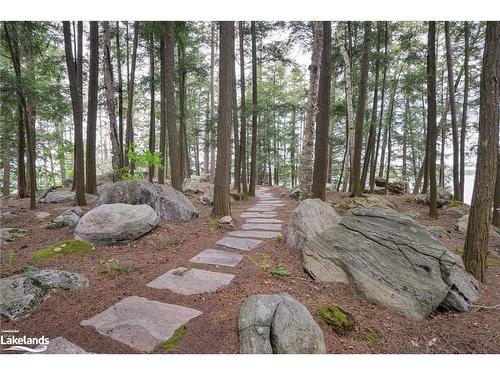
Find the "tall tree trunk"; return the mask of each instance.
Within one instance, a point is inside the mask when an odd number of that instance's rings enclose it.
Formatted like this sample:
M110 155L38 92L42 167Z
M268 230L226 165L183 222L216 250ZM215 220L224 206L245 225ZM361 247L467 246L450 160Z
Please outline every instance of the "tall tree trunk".
M215 175L215 151L214 140L216 132L214 128L214 113L215 105L214 96L215 92L214 85L215 53L215 25L212 21L211 28L211 44L210 82L210 110L209 117L212 125L211 130L210 141L210 181L214 183Z
M238 110L236 80L236 67L235 60L236 62L235 47L232 51L233 55L233 65L231 87L232 111L232 115L234 146L234 184L233 189L240 193L241 191L241 170L240 147L239 131L238 118ZM233 35L233 42L235 45L235 35ZM233 31L235 32L235 27L233 27Z
M114 82L112 66L111 53L110 30L108 21L104 21L102 24L104 33L104 70L106 102L107 104L110 127L110 132L113 175L113 181L116 181L120 179L122 173L123 163L123 151L119 137L119 130L117 126L115 107L114 88Z
M460 188L459 163L459 140L455 104L455 98L453 86L454 82L453 71L452 50L450 38L449 21L445 21L446 56L448 75L448 86L451 117L453 147L453 183L454 199L462 201Z
M73 57L72 44L71 27L69 21L64 21L63 26L64 38L66 61L68 72L74 124L74 141L75 145L74 164L74 184L76 195L76 201L79 206L86 205L84 166L83 143L83 118L82 81L82 40L83 21L78 21L78 43L77 56Z
M133 104L135 80L135 73L136 67L137 53L139 29L139 22L135 20L134 25L134 31L132 55L131 61L130 76L127 83L127 112L126 135L126 142L125 155L126 165L129 165L129 171L130 175L134 175L135 169L134 163L130 159L129 152L133 151L134 140L133 117ZM128 48L128 41L127 43L127 50ZM128 62L127 67L128 69ZM128 58L128 52L127 55Z
M119 144L122 149L121 153L123 154L124 128L123 127L123 84L121 64L122 55L121 57L120 38L120 28L119 21L116 21L116 44L117 64L118 86L118 120Z
M165 184L165 172L168 168L167 160L166 139L167 130L166 119L166 92L165 88L166 80L166 72L165 65L166 61L165 40L165 35L166 34L162 33L160 41L160 137L159 148L161 163L162 163L158 170L158 184Z
M299 178L300 200L308 198L312 195L313 163L313 150L314 120L317 109L318 93L321 64L321 60L323 45L323 23L318 21L314 23L314 36L311 63L309 67L310 75L308 100L307 103L307 114L306 123L303 130L303 146L302 150L299 174Z
M493 220L492 222L495 227L500 228L500 150L499 148L497 155L497 169L495 185L494 204Z
M174 82L174 51L175 47L174 32L174 21L165 22L165 82L166 116L166 124L168 135L169 152L171 176L172 187L182 192L182 186L183 180L180 153L179 150L179 140L176 125L175 93Z
M10 164L11 158L10 153L11 149L10 142L11 142L7 134L4 134L3 147L4 147L3 152L3 160L2 165L3 169L2 194L3 197L8 197L10 193Z
M364 28L363 55L361 65L361 74L359 87L358 104L356 117L355 130L354 152L352 166L352 187L351 185L352 196L361 196L363 192L363 187L361 179L361 156L363 145L363 125L365 116L365 112L367 92L367 86L369 65L371 42L371 21L364 21Z
M405 108L403 128L402 153L402 179L403 181L407 181L408 177L407 176L407 142L408 138L407 134L408 130L409 114L409 100L408 96L406 96L405 103Z
M459 177L460 185L460 196L463 203L464 198L465 174L465 142L467 130L467 116L468 104L469 82L469 33L470 35L469 27L469 23L466 21L464 24L464 36L465 40L464 57L464 87L463 100L462 113L461 126L460 149L460 179Z
M436 141L437 137L436 116L436 40L435 36L436 32L436 21L429 21L428 32L427 79L427 95L428 99L427 116L427 123L428 127L427 134L427 146L429 161L428 167L429 169L430 192L429 207L429 216L438 219L437 202L436 169Z
M186 77L187 73L185 57L185 44L183 38L180 36L178 43L178 49L177 47L178 55L179 77L179 147L181 172L182 180L190 175L189 150L187 144L186 113Z
M292 109L291 120L291 132L290 137L291 141L290 150L291 175L291 188L295 187L296 175L296 149L297 145L295 128L296 124L296 110L295 105Z
M470 273L480 281L485 282L487 265L488 243L491 219L491 211L497 171L499 126L500 118L499 114L500 96L500 21L487 22L481 74L479 120L479 139L474 187L465 241L463 258L466 271Z
M412 170L414 177L414 186L415 188L416 184L418 178L417 165L417 151L415 145L415 135L413 131L413 127L411 117L411 108L409 99L408 98L407 117L407 121L408 131L410 146L412 162Z
M375 188L375 177L378 157L379 153L382 130L383 119L385 98L386 84L387 73L388 63L388 23L384 22L385 35L384 38L384 52L383 65L384 63L381 95L381 99L379 120L375 153L371 163L370 170L370 192L373 193Z
M314 198L319 198L326 202L326 186L328 174L328 149L330 117L330 101L331 79L331 22L326 21L322 23L322 38L321 59L319 77L319 83L317 105L316 131L315 154L313 174L312 193Z
M374 90L373 101L368 139L365 154L361 178L361 187L363 191L365 189L369 165L371 160L373 160L375 153L375 139L376 127L378 103L378 89L379 81L380 59L379 55L380 53L380 36L382 28L381 26L382 22L377 22L376 46L375 69L375 77Z
M25 139L25 128L27 125L24 120L26 115L24 109L26 104L24 95L21 84L21 69L17 31L14 23L7 22L3 22L5 34L11 57L12 64L15 72L16 80L17 115L17 141L18 145L17 162L17 181L18 197L22 199L27 196L26 188L25 157L25 150L26 146ZM10 28L12 31L12 36L9 30Z
M149 39L149 46L150 62L149 67L150 73L150 77L149 81L150 85L150 116L149 139L149 152L154 154L155 150L156 136L155 113L155 67L154 63L155 59L154 36L153 32L150 32ZM154 179L155 169L155 165L149 165L149 171L148 176L151 183Z
M257 101L258 100L257 93L257 68L256 45L256 30L255 21L251 21L252 54L252 134L251 153L250 174L249 196L255 196L255 191L257 175L257 142L258 144L257 135L257 118L258 114Z
M351 66L351 60L344 45L340 40L339 34L337 33L338 40L345 67L346 96L347 108L347 113L346 136L347 141L342 169L343 173L341 174L343 182L343 191L345 191L351 174L351 166L353 158L355 135L355 130L353 106L353 88Z
M96 177L96 133L97 111L98 87L99 44L99 28L98 21L90 21L90 50L89 73L88 96L87 134L86 143L86 192L95 195L97 192Z
M207 176L210 172L209 164L210 162L210 126L211 122L210 117L210 91L207 91L207 103L205 119L204 138L204 172Z
M246 131L247 133L246 124L245 99L245 91L246 87L245 83L245 70L244 47L244 22L240 20L239 25L239 42L240 64L240 134L240 144L239 155L241 167L241 180L243 195L248 193L247 177L246 168L247 170L246 157Z
M229 187L230 169L231 139L231 130L232 110L231 112L232 83L234 72L234 22L231 21L219 22L220 32L220 36L219 91L219 113L217 137L217 162L214 189L214 203L211 215L215 217L230 215L230 191Z

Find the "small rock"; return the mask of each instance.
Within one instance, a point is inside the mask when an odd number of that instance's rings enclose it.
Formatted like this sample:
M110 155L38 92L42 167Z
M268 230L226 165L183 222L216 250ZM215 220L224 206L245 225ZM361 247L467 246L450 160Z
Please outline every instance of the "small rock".
M220 219L219 218L219 223L223 225L231 225L233 224L233 220L231 216L227 215L228 216L225 216Z
M34 215L38 220L43 220L47 218L51 215L49 212L35 212Z
M3 242L10 242L22 237L23 237L30 233L30 231L26 229L16 228L0 228L0 240Z

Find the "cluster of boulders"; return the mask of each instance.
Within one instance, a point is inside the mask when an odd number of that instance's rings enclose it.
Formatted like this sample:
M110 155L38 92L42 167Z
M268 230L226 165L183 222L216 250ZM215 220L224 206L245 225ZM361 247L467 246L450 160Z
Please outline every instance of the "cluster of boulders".
M324 202L316 200L305 200L292 212L288 229L287 242L291 248L302 251L304 269L316 280L330 282L343 282L351 285L360 296L371 302L394 309L410 317L422 318L427 316L439 307L461 311L465 311L479 296L479 283L465 271L461 257L451 251L437 238L413 219L388 208L355 208L340 219L333 209L327 210ZM312 220L319 214L323 215Z
M437 190L437 207L440 208L448 204L452 201L452 194L448 191L445 189L438 187ZM428 205L430 201L430 192L426 193L428 194L421 194L415 195L414 200L416 203Z
M285 292L280 294L266 295L262 294L250 296L241 306L238 322L239 326L240 353L245 354L321 354L326 352L326 348L323 333L305 306Z

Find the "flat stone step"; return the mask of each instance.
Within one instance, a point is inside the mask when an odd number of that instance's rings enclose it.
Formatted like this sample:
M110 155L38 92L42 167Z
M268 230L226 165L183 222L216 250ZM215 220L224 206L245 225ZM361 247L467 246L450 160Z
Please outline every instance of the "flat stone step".
M97 315L87 320L83 320L80 324L83 326L93 326L100 333L123 343L139 351L146 352L151 352L157 346L170 338L179 327L194 318L202 314L202 312L194 309L182 306L163 303L156 301L149 300L143 297L134 296L125 298Z
M246 209L245 212L272 212L270 213L275 212L277 211L274 211L274 207L260 207L254 206Z
M262 241L254 239L230 237L225 237L220 240L216 242L216 244L235 249L240 250L246 250L246 251L254 249L262 243Z
M285 206L285 204L279 203L259 203L254 207L280 207Z
M250 218L246 219L247 224L248 223L282 223L283 221L278 219L270 218Z
M242 260L242 256L237 254L215 249L206 249L191 259L190 262L196 263L217 265L230 267L234 267Z
M196 269L190 269L183 267L179 267L169 271L150 282L147 286L158 289L168 289L175 293L186 295L200 294L202 293L213 292L229 284L235 275Z
M265 231L252 231L248 230L250 231L231 231L227 233L229 236L247 238L253 238L266 239L277 238L283 235L279 232Z
M251 223L249 224L243 224L242 227L243 230L266 230L277 231L281 230L281 224L260 223Z
M44 350L36 353L37 354L92 354L87 352L83 349L61 336L55 338L50 340L48 345L39 345L34 349L39 350Z
M239 216L242 218L273 218L277 216L277 213L273 212L264 213L258 212L244 212Z

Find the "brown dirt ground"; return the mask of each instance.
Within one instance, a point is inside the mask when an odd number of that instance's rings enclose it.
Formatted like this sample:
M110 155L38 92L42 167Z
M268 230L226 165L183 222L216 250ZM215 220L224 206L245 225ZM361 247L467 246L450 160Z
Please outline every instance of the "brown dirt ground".
M203 314L187 323L187 332L172 353L239 353L237 318L241 303L251 294L287 292L306 305L323 328L328 353L500 353L499 333L500 327L498 310L474 307L466 313L436 312L425 320L412 320L390 310L369 303L359 298L351 288L343 284L313 282L302 269L300 253L287 250L284 240L267 240L254 251L242 252L244 259L236 268L228 268L204 265L204 269L232 273L236 276L228 287L214 293L189 296L178 295L167 290L155 290L145 285L168 270L181 266L194 267L188 260L206 248L214 248L217 240L230 228L211 226L209 218L210 208L200 204L194 195L192 202L200 212L200 218L187 223L164 222L145 236L129 244L99 247L95 253L62 257L44 262L39 268L55 268L82 273L90 280L90 286L79 291L55 293L29 317L15 322L1 321L2 329L18 329L21 335L54 337L63 336L89 352L102 353L138 353L128 346L96 332L93 327L81 327L78 323L104 310L125 297L135 295L162 302L181 305L201 310ZM16 213L16 220L2 222L2 227L19 227L32 229L32 235L2 246L1 259L1 277L17 273L18 266L32 262L32 252L56 242L74 237L71 229L47 230L41 229L40 224L29 210L29 200L9 199L2 201L2 212L11 211ZM444 234L442 240L452 249L463 247L464 235L453 230L453 224L460 214L441 208L439 221L426 218L426 207L411 203L403 196L388 196L402 212L411 210L421 212L421 224L446 228L451 235ZM340 336L322 322L316 311L322 306L333 303L351 313L358 322L355 330L345 336ZM500 266L498 261L489 267L478 305L490 306L498 304L500 299ZM122 265L134 266L135 271L111 276L102 274L99 261L111 258L118 259ZM282 232L286 233L288 215L298 203L288 197L285 190L274 186L271 191L286 202L286 206L279 208L279 217L285 221ZM255 197L232 204L236 229L244 221L237 216L247 207L255 204ZM282 265L292 273L292 277L271 276L260 268L263 263L271 266ZM36 211L50 211L52 219L69 204L40 204ZM380 331L381 339L371 343L365 340L367 327ZM492 238L490 242L491 251L495 257L500 254L500 240ZM329 192L328 201L339 202L345 195ZM434 338L437 342L429 348L426 344ZM160 347L155 352L162 353Z

